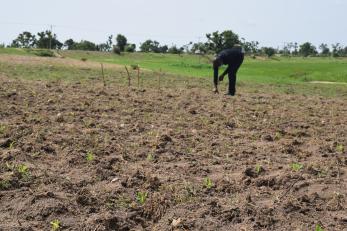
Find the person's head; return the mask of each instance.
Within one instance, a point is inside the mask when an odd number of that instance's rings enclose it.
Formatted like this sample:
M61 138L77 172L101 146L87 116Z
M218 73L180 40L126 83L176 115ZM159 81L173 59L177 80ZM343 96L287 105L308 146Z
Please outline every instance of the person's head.
M222 64L222 60L218 58L215 58L213 61L213 68L217 68L221 66Z

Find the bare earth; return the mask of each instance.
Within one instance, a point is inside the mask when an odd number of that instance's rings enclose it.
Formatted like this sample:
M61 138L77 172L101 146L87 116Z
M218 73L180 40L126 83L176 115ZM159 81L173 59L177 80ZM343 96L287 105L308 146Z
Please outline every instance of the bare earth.
M268 230L314 230L318 224L326 230L347 230L347 100L274 94L241 94L234 98L212 95L209 91L196 88L190 89L167 89L162 92L151 89L140 91L115 85L102 89L99 83L69 84L38 81L21 81L0 77L0 231L51 230L51 220L60 220L60 230ZM142 203L139 195L144 194Z

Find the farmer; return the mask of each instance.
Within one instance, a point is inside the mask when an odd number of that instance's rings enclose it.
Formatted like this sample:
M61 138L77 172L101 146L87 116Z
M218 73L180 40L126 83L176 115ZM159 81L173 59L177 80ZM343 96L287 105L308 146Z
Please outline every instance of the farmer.
M219 93L218 88L218 83L219 81L223 81L225 75L228 74L229 80L229 85L228 92L226 95L234 96L236 91L235 87L236 83L236 74L244 59L244 52L241 46L239 45L235 45L234 47L230 49L226 49L220 52L216 57L213 62L214 76L214 88L213 92L215 93ZM221 65L228 65L227 69L226 69L222 75L218 77L218 70Z

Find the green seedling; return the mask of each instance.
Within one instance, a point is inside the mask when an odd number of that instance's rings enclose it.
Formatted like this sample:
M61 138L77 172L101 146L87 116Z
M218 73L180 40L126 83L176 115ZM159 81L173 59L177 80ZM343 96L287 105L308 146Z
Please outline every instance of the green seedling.
M86 159L88 162L92 162L95 158L94 154L92 153L94 152L88 151L86 155Z
M324 231L324 230L318 223L315 228L315 231Z
M142 205L146 202L148 194L147 192L137 192L136 196L136 200Z
M154 158L153 154L150 153L148 154L146 159L149 161L153 161L154 159Z
M0 125L0 134L4 134L6 129L6 126L1 124Z
M213 187L213 183L211 179L208 177L207 176L204 180L204 185L207 189L211 189Z
M20 175L22 178L26 178L29 177L29 170L28 166L25 165L25 164L21 164L17 166L17 170Z
M336 151L342 153L344 152L344 146L342 144L338 144L336 147Z
M0 183L0 190L5 190L10 188L11 186L10 182L7 180L1 180Z
M300 171L303 167L303 165L299 163L293 163L290 165L292 170L296 172Z
M9 148L9 149L13 149L16 142L14 141L10 143Z
M51 226L51 230L54 231L56 231L60 229L61 222L57 219L54 220L50 222Z
M277 140L281 139L282 138L282 134L280 132L276 132L275 135L274 139Z
M262 166L258 164L257 164L255 168L255 172L259 175L262 170Z

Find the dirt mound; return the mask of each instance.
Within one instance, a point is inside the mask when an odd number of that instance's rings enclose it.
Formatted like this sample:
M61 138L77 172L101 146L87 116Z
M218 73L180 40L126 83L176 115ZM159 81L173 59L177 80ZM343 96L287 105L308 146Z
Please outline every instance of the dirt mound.
M104 89L94 82L74 84L35 82L12 80L2 77L0 88L0 230L51 230L52 222L64 230L312 230L318 225L328 230L343 230L347 228L347 171L346 141L347 121L347 101L342 99L266 94L243 94L233 98L211 95L208 91L196 89L165 89L161 92L148 89L144 91L131 90L114 84Z

